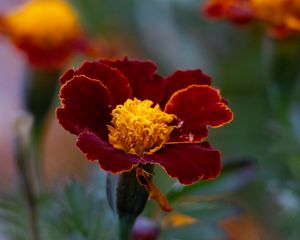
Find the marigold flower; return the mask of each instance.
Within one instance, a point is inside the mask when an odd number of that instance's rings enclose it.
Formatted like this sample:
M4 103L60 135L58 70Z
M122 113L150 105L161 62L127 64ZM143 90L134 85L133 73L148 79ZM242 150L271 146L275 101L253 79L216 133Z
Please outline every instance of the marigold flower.
M3 16L1 18L0 24L3 32L12 39L12 40L17 47L25 52L30 62L35 66L48 69L51 68L56 68L64 64L70 57L73 52L85 46L76 13L68 3L62 0L32 0L19 7L8 12Z
M231 21L235 23L243 23L248 22L251 20L256 20L264 22L268 26L268 30L271 35L275 37L284 37L294 33L300 32L300 0L209 0L204 7L204 11L206 14L208 16L215 19L225 19Z
M208 126L219 127L232 120L233 114L218 90L210 86L211 78L198 70L178 70L165 79L156 73L157 67L153 62L132 60L126 58L122 60L112 61L103 60L91 62L86 62L77 69L72 69L66 72L60 79L61 83L60 98L62 105L56 112L59 122L66 130L78 136L76 144L89 160L97 160L102 169L116 174L131 170L139 165L152 164L157 164L164 168L170 176L176 178L183 184L190 184L200 179L213 179L220 173L221 165L220 153L204 140L208 137Z

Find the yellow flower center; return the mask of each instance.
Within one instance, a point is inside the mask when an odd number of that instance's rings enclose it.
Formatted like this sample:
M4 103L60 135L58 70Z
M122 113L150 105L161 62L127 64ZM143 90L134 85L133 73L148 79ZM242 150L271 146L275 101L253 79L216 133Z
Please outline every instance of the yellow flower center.
M169 136L174 127L169 125L177 116L163 112L158 104L153 107L152 108L153 102L149 100L142 101L135 98L136 99L129 99L122 105L117 105L115 109L111 112L113 117L110 125L107 126L109 131L109 141L115 148L123 150L127 153L134 154L140 157L142 157L144 153L150 154L160 149L169 138Z
M34 0L36 1L31 1L17 9L13 10L7 14L4 18L6 30L13 40L20 41L23 39L27 39L41 47L56 46L70 40L72 40L78 36L80 29L76 14L72 8L65 1L59 0Z

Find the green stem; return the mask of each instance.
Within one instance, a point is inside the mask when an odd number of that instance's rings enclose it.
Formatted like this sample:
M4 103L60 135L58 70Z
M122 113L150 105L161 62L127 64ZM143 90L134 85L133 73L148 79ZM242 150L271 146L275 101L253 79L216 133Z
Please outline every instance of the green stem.
M26 93L25 97L26 107L25 105L27 111L33 114L34 118L33 132L33 136L35 141L39 141L40 134L44 124L45 118L48 113L50 108L53 103L53 99L56 94L59 78L60 72L56 70L54 71L47 71L31 69L27 74L26 89Z
M31 113L34 117L34 122L32 127L31 142L34 154L33 159L33 176L36 180L32 182L35 184L36 191L40 193L44 187L43 168L42 164L41 152L41 148L43 133L46 117L53 104L53 100L56 94L59 79L59 75L60 71L56 70L52 71L38 70L29 68L26 78L25 95L25 107L27 111Z
M31 119L27 116L23 116L16 120L15 139L15 143L16 165L17 169L20 180L20 186L23 191L28 212L28 219L31 231L32 239L35 240L39 240L38 222L38 218L36 202L37 197L33 186L32 169L32 157L30 145Z
M24 164L19 164L18 169L21 180L23 186L22 188L24 192L26 202L28 211L28 218L32 235L32 239L35 240L39 240L38 223L37 225L38 220L37 213L36 201L36 197L31 184L30 181L30 177L28 176L28 172L24 166L21 166Z
M119 234L120 240L129 240L132 230L134 224L136 220L136 217L119 217Z
M136 167L130 171L119 174L108 174L106 186L107 190L107 198L110 205L112 209L119 219L119 235L121 240L128 240L130 236L131 230L136 219L140 215L144 209L149 196L148 192L145 189L138 181L136 177ZM143 169L149 173L153 173L153 165L143 165Z

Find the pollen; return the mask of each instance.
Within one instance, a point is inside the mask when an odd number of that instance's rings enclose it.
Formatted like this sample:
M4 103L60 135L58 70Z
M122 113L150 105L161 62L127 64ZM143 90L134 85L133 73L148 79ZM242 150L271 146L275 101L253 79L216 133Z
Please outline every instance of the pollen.
M162 148L168 139L171 132L175 128L171 124L176 117L175 115L163 112L158 104L154 106L152 101L148 100L141 100L134 98L133 100L129 99L122 105L117 105L115 109L112 112L112 118L111 125L107 125L109 132L109 141L115 148L120 149L130 154L134 154L140 157L142 157L145 153L150 154L155 152Z
M12 39L17 42L26 39L41 47L50 47L59 45L67 41L75 39L79 34L80 29L76 13L69 4L62 0L32 0L16 9L12 10L5 15L3 19L5 26L5 30Z

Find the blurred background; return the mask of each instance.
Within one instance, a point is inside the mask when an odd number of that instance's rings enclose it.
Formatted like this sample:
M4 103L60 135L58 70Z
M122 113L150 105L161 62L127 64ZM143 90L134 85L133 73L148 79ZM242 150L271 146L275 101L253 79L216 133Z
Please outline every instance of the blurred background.
M191 186L185 187L178 184L157 167L154 181L167 196L174 207L174 212L167 214L160 212L155 202L150 200L143 214L150 221L160 230L160 239L204 240L221 239L243 240L276 239L300 239L300 198L299 178L300 174L300 102L298 72L295 77L297 81L289 92L289 109L278 114L269 90L273 88L270 78L272 69L271 51L279 44L284 48L292 48L292 53L296 52L292 63L286 60L276 67L278 71L284 71L286 65L292 65L298 70L300 39L284 40L280 43L267 37L261 27L253 24L241 27L225 22L215 22L205 18L201 10L204 1L198 0L84 0L69 1L76 11L86 35L101 47L102 51L92 58L113 58L127 56L131 58L149 59L157 63L161 75L166 76L178 69L190 69L199 68L212 77L214 86L220 89L235 114L233 122L219 129L213 129L210 133L209 142L223 153L223 172L216 180L205 182L201 181ZM38 201L39 212L38 216L41 239L116 239L115 219L105 199L105 173L99 170L97 165L90 164L75 146L75 138L65 131L57 122L54 112L58 102L58 94L54 94L50 107L45 119L39 145L43 179L47 190ZM15 159L15 123L24 113L24 87L29 68L26 56L14 46L7 36L1 35L0 41L0 218L1 239L32 239L28 233L30 229L26 220L26 208L19 192L20 179ZM0 14L25 2L20 0L0 0ZM78 66L85 56L76 56L59 71L63 72L71 66Z

